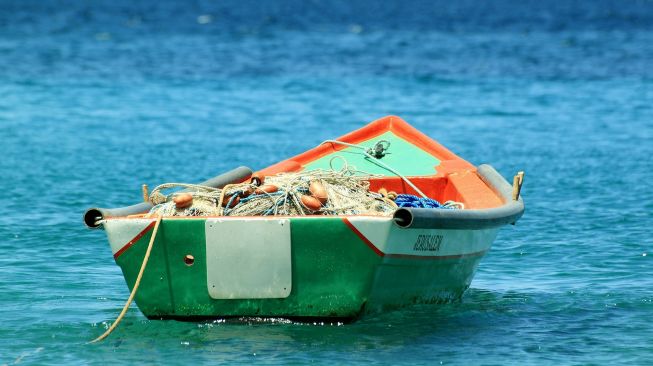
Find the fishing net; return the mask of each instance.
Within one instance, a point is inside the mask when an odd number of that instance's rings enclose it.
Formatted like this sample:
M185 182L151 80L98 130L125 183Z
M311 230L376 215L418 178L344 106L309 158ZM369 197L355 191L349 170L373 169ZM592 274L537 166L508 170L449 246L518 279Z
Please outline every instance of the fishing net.
M150 212L149 216L263 216L286 215L298 216L309 215L368 215L391 216L398 206L393 201L382 194L371 192L369 180L374 175L356 175L360 172L344 169L340 171L328 170L314 170L296 173L283 173L267 177L261 186L251 183L244 183L228 185L221 189L195 185L176 183L168 183L155 187L150 196L150 201L155 205ZM176 202L190 194L193 202L183 208ZM161 192L172 188L184 188L184 191L167 194ZM316 194L315 190L320 190L323 194Z

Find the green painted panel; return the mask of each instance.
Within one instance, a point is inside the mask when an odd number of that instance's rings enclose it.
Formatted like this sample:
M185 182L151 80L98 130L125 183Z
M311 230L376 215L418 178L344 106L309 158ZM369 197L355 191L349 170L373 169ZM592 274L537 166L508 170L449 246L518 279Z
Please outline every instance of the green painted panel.
M205 219L163 220L153 247L151 257L135 300L140 310L148 317L214 317L235 316L356 317L364 305L367 311L383 310L417 302L436 302L459 298L469 285L481 257L441 260L434 260L382 258L375 253L338 217L291 218L292 291L287 298L217 300L210 297L207 289L206 266ZM131 290L138 272L150 237L148 233L117 259ZM183 258L189 254L195 258L194 264L188 267Z
M356 317L367 299L375 273L381 259L369 248L338 218L299 218L291 220L292 260L293 281L291 294L288 298L276 299L217 300L210 297L207 290L205 235L205 219L163 220L152 251L151 258L136 299L137 305L145 315L150 317L167 316L305 316L332 317ZM150 236L149 233L117 259L131 288L136 278ZM188 253L196 259L192 266L186 265L183 259Z
M390 142L390 146L388 152L380 161L398 171L403 175L408 176L429 176L437 174L436 167L441 163L438 159L391 132L390 131L359 144L368 148L372 148L378 141L383 140ZM394 176L395 174L378 165L362 154L362 150L350 146L345 149L331 154L321 158L305 166L305 170L323 169L330 170L332 165L335 170L341 169L344 165L343 159L337 158L333 156L339 156L345 159L349 167L372 174L379 174L389 176Z
M157 314L174 313L174 307L171 299L170 282L170 278L167 271L167 264L168 258L163 247L165 244L165 230L164 225L160 225L157 236L154 243L147 266L144 272L135 301L144 314ZM115 260L121 268L130 291L132 290L141 267L146 250L151 237L151 230ZM155 301L150 301L150 299L155 299Z

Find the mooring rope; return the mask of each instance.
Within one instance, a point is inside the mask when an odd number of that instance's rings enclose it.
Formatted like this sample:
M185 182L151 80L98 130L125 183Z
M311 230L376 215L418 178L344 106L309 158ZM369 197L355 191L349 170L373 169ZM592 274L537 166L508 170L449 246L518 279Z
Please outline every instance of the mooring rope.
M162 217L158 216L156 220L155 224L143 261L135 283L130 295L121 312L113 323L110 328L101 335L88 343L95 343L100 341L106 338L114 331L125 315L131 304L136 294L140 284L143 274L148 262L150 255L158 230Z

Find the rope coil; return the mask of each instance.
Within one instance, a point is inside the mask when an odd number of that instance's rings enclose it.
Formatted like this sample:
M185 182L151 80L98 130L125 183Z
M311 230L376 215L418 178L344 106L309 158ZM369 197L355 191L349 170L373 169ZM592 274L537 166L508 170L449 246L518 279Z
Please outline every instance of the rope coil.
M431 208L454 209L464 209L464 204L460 202L452 201L447 201L443 204L436 200L435 199L419 197L413 195L405 194L399 194L395 200L396 205L402 208L406 207L419 208Z

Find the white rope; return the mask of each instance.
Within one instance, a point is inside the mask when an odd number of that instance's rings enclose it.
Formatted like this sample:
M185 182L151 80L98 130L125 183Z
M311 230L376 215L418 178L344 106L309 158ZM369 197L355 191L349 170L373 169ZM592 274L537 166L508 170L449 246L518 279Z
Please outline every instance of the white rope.
M386 200L379 194L369 191L369 179L378 176L355 170L344 160L345 168L339 171L318 169L304 172L282 173L266 177L264 185L276 187L276 191L271 193L264 192L245 194L246 191L253 192L257 187L248 183L230 184L221 189L212 189L207 192L186 191L193 196L192 205L178 209L173 199L179 192L163 195L160 190L179 187L201 189L205 187L173 183L164 184L155 188L150 196L151 203L156 204L150 211L148 216L212 216L311 215L319 214L330 215L354 215L361 214L386 216L392 214L396 208L394 202ZM313 211L302 203L302 197L310 194L310 182L319 182L326 192L327 198L321 208ZM231 198L237 196L239 200L237 204L231 205Z
M357 148L363 150L362 154L371 160L372 162L393 173L399 177L403 180L410 186L420 195L424 198L428 197L418 188L406 177L393 168L382 162L368 153L366 147L337 140L324 140L320 145L327 143L334 143L344 145L350 147Z

